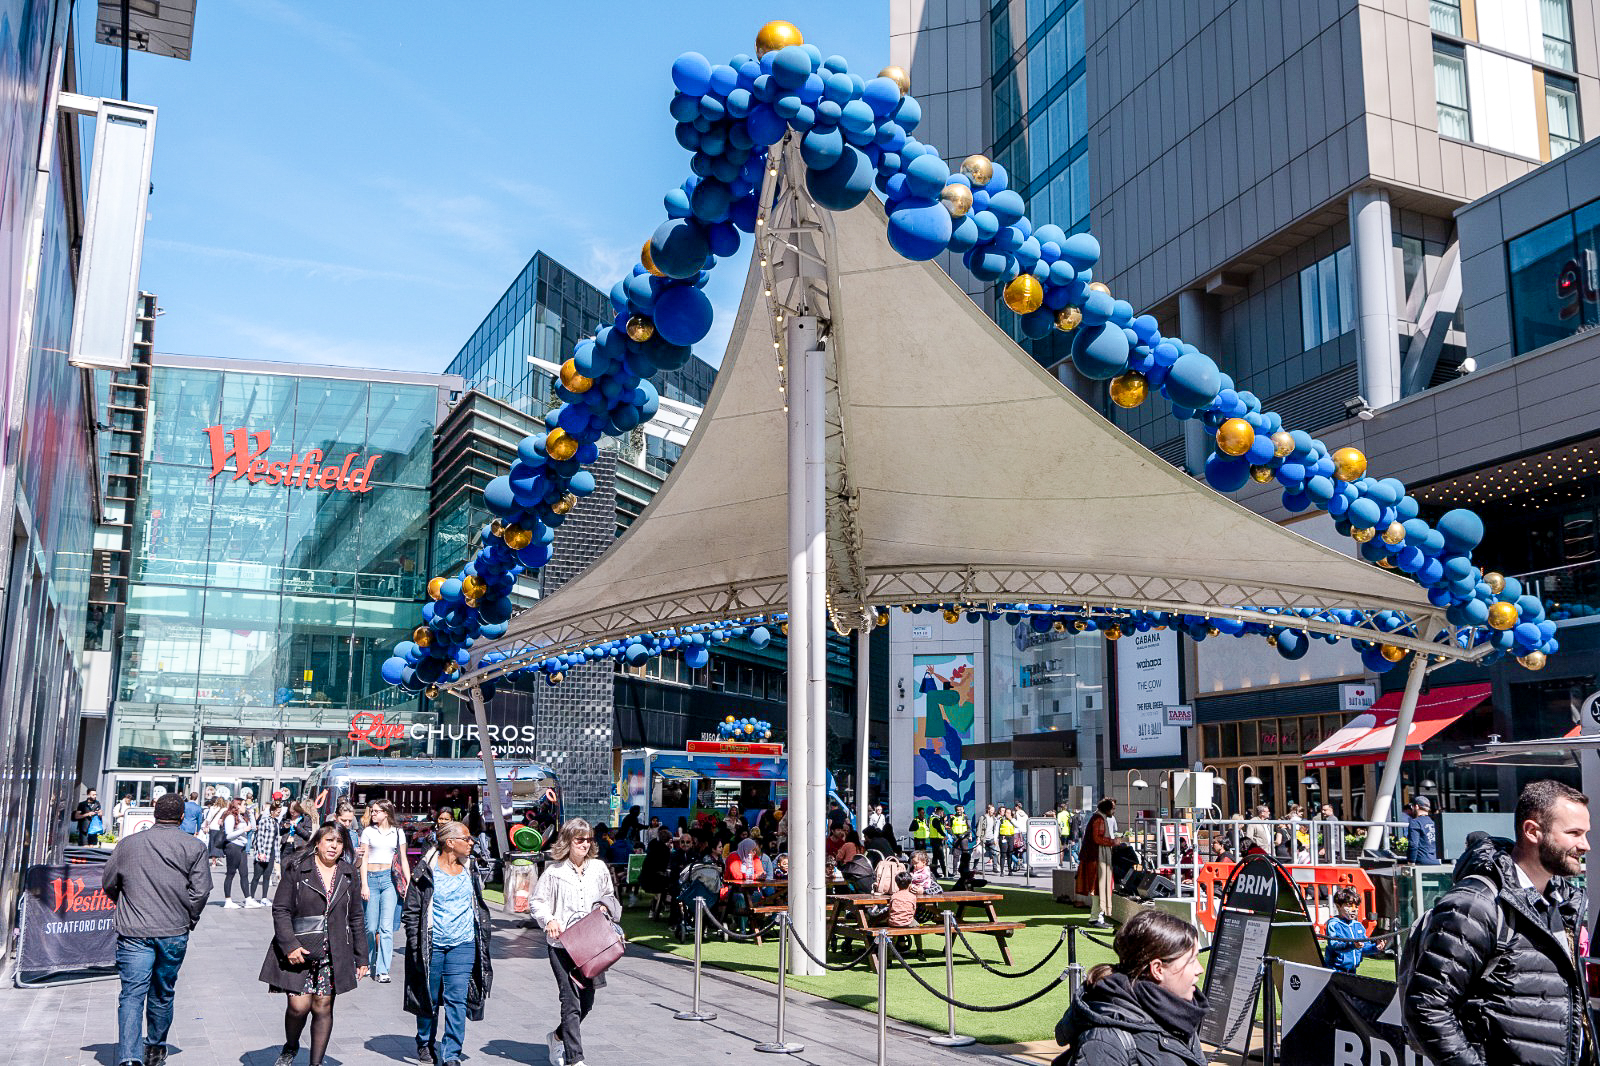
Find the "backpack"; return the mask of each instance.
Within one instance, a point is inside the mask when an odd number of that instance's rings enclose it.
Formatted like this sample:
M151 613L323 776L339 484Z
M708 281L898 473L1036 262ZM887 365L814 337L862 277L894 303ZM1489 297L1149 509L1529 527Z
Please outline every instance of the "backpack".
M896 889L896 876L907 869L906 865L893 857L888 857L878 862L874 870L874 877L873 890L877 895L887 895L893 893Z
M1396 981L1402 1001L1409 995L1410 982L1414 975L1419 953L1418 944L1426 923L1431 921L1437 908L1433 908L1419 918L1409 927L1396 971ZM1498 889L1490 879L1479 874L1465 876L1458 884L1470 881L1478 881L1490 889L1495 911L1495 944L1498 951L1505 930L1505 919L1504 910L1498 899ZM1480 976L1484 970L1480 969L1474 978Z

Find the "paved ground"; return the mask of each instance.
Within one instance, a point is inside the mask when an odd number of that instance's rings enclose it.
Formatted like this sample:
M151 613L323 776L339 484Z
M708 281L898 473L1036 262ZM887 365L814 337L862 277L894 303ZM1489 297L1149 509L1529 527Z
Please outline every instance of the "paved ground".
M588 1066L641 1063L710 1066L737 1058L742 1062L770 1061L752 1050L754 1044L772 1038L776 1000L774 986L707 969L703 986L704 1003L720 1017L709 1023L675 1022L673 1012L687 1008L691 989L689 964L652 954L632 953L612 970L584 1033ZM271 934L269 909L224 910L214 902L197 929L178 983L172 1066L270 1066L282 1042L282 1001L256 979ZM7 982L0 990L0 1014L10 1031L0 1048L0 1063L21 1066L114 1066L117 986L115 981L19 990ZM544 1038L556 1019L556 996L541 934L518 923L497 921L495 985L484 1022L469 1024L465 1058L482 1066L502 1061L547 1066ZM338 1001L327 1066L414 1062L414 1021L401 1010L400 959L395 959L395 984L366 983ZM788 1014L789 1039L806 1044L805 1052L789 1058L814 1066L859 1066L877 1061L875 1015L851 1006L791 993ZM926 1031L891 1021L888 1056L893 1063L926 1066L1001 1066L1011 1060L995 1048L943 1049L926 1043Z

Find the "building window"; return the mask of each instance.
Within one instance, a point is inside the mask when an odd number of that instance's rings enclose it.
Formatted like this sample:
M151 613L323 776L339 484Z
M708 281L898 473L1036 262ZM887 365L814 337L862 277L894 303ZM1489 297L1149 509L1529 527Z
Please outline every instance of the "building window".
M1520 355L1600 325L1600 199L1507 242L1514 352Z
M1441 135L1463 140L1471 140L1471 129L1464 55L1462 48L1435 40L1434 49L1434 69L1436 90L1438 131Z
M1539 0L1544 44L1544 59L1547 64L1567 70L1573 70L1573 36L1571 27L1570 0Z
M1349 245L1300 271L1302 333L1304 350L1310 350L1354 328L1353 267Z
M1459 0L1430 0L1430 23L1434 31L1458 37L1462 36L1462 14Z
M1545 74L1545 101L1549 140L1549 158L1554 159L1577 147L1582 139L1578 110L1577 87L1576 82L1555 75Z

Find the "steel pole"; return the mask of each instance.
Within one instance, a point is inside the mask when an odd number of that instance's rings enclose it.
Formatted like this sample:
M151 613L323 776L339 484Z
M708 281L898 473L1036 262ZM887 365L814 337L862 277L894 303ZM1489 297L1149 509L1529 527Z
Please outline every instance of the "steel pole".
M705 907L704 899L697 896L694 903L695 917L695 937L694 941L692 1005L690 1011L681 1011L674 1014L675 1020L694 1021L709 1021L718 1018L715 1012L702 1012L701 1006L702 945L703 939L703 918Z
M778 983L778 1001L775 1039L771 1042L757 1044L754 1049L759 1052L778 1054L794 1054L804 1050L804 1045L788 1042L786 1038L786 1002L789 926L788 914L780 912L778 918L779 930Z
M943 911L944 925L947 1022L947 1034L928 1037L929 1042L939 1046L950 1047L966 1046L975 1043L974 1037L956 1034L956 1024L954 996L953 945L955 924L953 912L946 907Z
M805 449L808 625L807 662L807 741L810 751L806 781L808 813L812 823L809 831L807 921L814 935L824 930L828 878L823 845L829 818L827 747L827 637L829 626L827 607L825 417L826 382L825 357L816 318L803 318L799 333L809 342L804 355L806 386Z
M1384 822L1389 821L1393 794L1397 786L1421 688L1427 672L1427 656L1413 651L1413 660L1394 727L1394 734L1369 814L1369 828L1366 846L1370 851L1380 848L1384 841Z
M509 863L511 851L508 826L489 733L485 706L479 686L475 684L470 687L470 699L478 731L481 758L486 778L486 792L490 801L492 817L503 867Z
M856 827L859 833L865 831L870 811L870 801L868 785L869 769L870 707L870 626L865 622L857 629L856 682L856 726L857 740L855 770L856 774Z
M878 936L877 950L878 974L877 1005L877 1066L887 1066L887 996L888 952L889 938L880 932Z

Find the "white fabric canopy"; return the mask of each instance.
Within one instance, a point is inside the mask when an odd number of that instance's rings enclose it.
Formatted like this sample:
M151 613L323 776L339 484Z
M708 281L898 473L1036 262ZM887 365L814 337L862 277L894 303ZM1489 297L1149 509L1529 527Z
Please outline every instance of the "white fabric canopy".
M810 255L791 257L823 310L829 365L829 592L836 615L858 618L861 605L918 602L1016 602L1109 605L1246 617L1265 607L1399 609L1415 617L1439 615L1414 582L1308 540L1249 511L1162 461L1073 395L1013 342L935 264L906 261L887 244L883 207L871 198L857 210L820 217L823 272ZM683 457L646 511L591 568L512 621L506 637L475 650L509 652L515 658L480 678L554 651L670 626L785 610L787 593L786 424L773 305L761 268L754 261L717 384ZM1422 648L1429 634L1392 643ZM1311 623L1307 628L1351 633L1332 623Z

